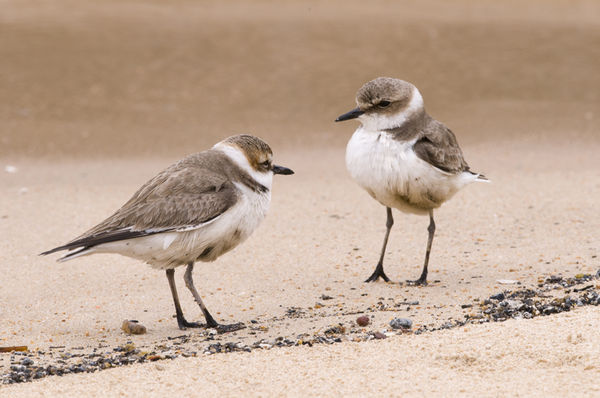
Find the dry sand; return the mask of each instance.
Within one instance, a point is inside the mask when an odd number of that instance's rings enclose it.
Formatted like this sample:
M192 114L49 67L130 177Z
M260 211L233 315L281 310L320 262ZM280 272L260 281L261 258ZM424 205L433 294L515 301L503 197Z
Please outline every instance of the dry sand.
M268 329L252 335L248 329L217 339L242 342L318 333L336 323L352 324L355 312L377 307L379 300L420 301L409 311L370 311L374 321L367 330L384 330L393 316L410 317L419 326L436 326L470 312L460 306L506 289L496 280L513 278L529 288L545 275L595 273L599 266L600 195L600 7L593 2L459 3L450 8L445 2L396 3L378 2L368 9L360 3L242 2L219 6L181 1L166 6L158 2L2 2L0 17L0 119L0 346L21 345L47 350L51 346L80 347L86 353L102 344L110 349L131 340L139 347L151 346L183 333L177 329L165 274L122 256L99 255L59 264L36 253L67 241L113 212L148 178L185 154L206 148L229 134L249 131L271 142L277 162L295 169L295 176L276 178L271 212L249 241L215 262L196 267L196 285L216 318L225 321L257 322ZM424 395L531 396L598 395L598 309L592 306L564 314L421 334L394 336L382 341L252 351L135 365L84 375L73 375L0 388L0 396L67 395L158 395L177 390L189 395ZM467 187L436 213L437 228L430 268L431 285L424 288L362 282L374 268L385 227L385 210L352 182L344 169L344 145L356 125L331 123L337 115L353 107L353 93L366 79L388 74L415 82L423 93L429 112L455 130L470 165L494 181ZM426 239L427 219L397 213L385 264L387 274L398 282L419 276ZM122 319L137 319L149 328L145 336L128 337L119 330ZM184 311L191 320L201 316L176 271ZM307 315L300 318L284 317L289 307L300 307ZM10 365L10 354L0 354L2 374ZM323 293L333 297L321 308L313 308ZM200 353L209 342L196 340ZM377 23L365 23L363 17L377 18Z

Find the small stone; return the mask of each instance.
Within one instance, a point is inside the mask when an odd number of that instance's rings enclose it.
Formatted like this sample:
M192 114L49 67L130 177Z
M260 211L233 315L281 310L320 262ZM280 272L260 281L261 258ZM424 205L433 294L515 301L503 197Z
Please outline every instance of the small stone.
M358 316L360 317L356 318L356 322L358 325L359 326L366 326L369 324L370 320L368 316L364 315L362 316Z
M545 283L559 283L564 279L560 276L553 275L547 278L546 277Z
M11 365L10 368L12 371L17 372L24 372L25 370L25 366L21 365Z
M376 339L384 339L388 337L384 334L378 331L376 332L374 332L373 335L375 338Z
M134 343L133 345L131 342L126 344L121 347L115 348L115 350L128 353L134 352L136 348Z
M517 311L521 310L524 306L524 305L521 301L517 300L506 300L505 303L506 303L506 307L510 309L512 311Z
M507 285L513 284L517 284L520 283L516 280L504 279L500 279L496 281L497 283Z
M388 324L394 329L408 329L412 328L412 320L404 318L395 318Z
M500 301L505 299L505 297L504 293L500 293L490 296L490 299L495 300L496 300Z
M30 366L34 364L34 361L30 358L26 357L21 361L21 365L28 366Z
M140 335L141 334L145 334L147 331L145 326L141 324L137 321L128 320L124 320L122 324L121 328L125 333L130 334Z

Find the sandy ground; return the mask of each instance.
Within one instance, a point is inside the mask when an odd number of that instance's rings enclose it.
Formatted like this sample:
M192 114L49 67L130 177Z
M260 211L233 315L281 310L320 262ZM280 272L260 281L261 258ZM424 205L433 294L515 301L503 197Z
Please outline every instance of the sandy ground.
M0 346L27 345L30 349L114 347L131 340L138 346L152 345L183 333L177 329L165 275L131 259L101 254L62 264L36 254L68 240L115 211L147 179L183 155L206 148L229 134L249 131L271 142L277 163L293 168L297 174L275 180L271 212L247 243L212 263L196 267L196 284L213 314L222 321L254 321L268 329L252 335L249 328L221 339L244 342L317 333L336 323L352 323L356 312L376 307L379 301L420 301L408 311L372 311L370 330L384 330L395 315L413 319L416 328L462 317L470 311L460 306L503 290L497 279L516 279L524 286L535 286L540 276L594 273L600 268L598 233L600 229L600 99L598 6L591 2L537 2L524 6L464 2L451 8L442 3L374 3L373 8L343 3L238 3L222 7L182 1L166 6L151 2L86 4L1 1L0 23L1 123L0 168ZM108 390L132 396L179 390L188 395L323 395L472 395L485 396L598 395L598 308L583 308L566 314L413 335L394 336L382 341L264 350L168 361L0 387L0 396L82 394L99 397ZM374 267L385 228L385 210L352 182L344 169L344 145L356 125L331 123L334 118L352 107L355 90L365 81L381 74L413 80L423 92L428 110L455 130L471 168L485 173L494 183L469 186L436 213L437 230L431 259L430 286L422 288L380 283L362 284ZM419 276L427 233L427 219L397 213L385 264L388 275L398 282ZM145 336L128 337L119 330L122 319L137 319L149 328ZM176 272L184 312L193 320L201 315ZM300 307L307 316L292 319L284 316L288 308ZM10 354L0 354L0 370L10 367ZM363 22L364 17L379 18L378 25ZM333 298L322 303L323 293Z
M181 393L186 396L331 396L464 396L483 397L506 396L538 397L557 396L597 396L600 392L597 381L600 331L596 307L580 311L529 321L508 321L502 324L480 326L469 330L459 329L432 334L363 343L346 343L342 345L290 348L248 353L237 353L148 364L80 376L66 376L60 379L47 379L35 384L4 388L7 395L13 397L30 397L33 391L40 396L72 395L79 394L94 397L106 396L106 394L139 397Z

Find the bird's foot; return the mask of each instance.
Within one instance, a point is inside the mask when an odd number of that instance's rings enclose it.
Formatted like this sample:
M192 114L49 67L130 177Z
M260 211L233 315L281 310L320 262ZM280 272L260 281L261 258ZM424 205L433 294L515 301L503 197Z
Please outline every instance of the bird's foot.
M380 277L386 282L390 282L390 280L385 274L383 270L383 268L378 266L375 270L370 277L365 280L366 283L377 281Z
M184 318L176 320L178 321L178 326L180 330L185 330L188 328L201 328L206 327L206 325L201 323L193 322L188 322Z
M426 278L420 278L416 280L408 280L406 281L408 285L413 286L427 286L428 284Z

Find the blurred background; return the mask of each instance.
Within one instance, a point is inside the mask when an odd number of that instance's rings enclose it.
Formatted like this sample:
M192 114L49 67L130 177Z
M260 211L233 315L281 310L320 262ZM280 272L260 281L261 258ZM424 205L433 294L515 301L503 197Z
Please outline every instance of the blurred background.
M224 2L144 0L62 1L0 0L0 157L96 157L179 156L201 150L232 134L246 132L265 138L273 147L344 146L356 125L332 123L336 116L354 107L354 94L363 83L378 76L392 76L413 82L422 91L428 111L453 129L463 145L523 139L564 141L600 139L600 3L593 1L337 1L232 1Z

